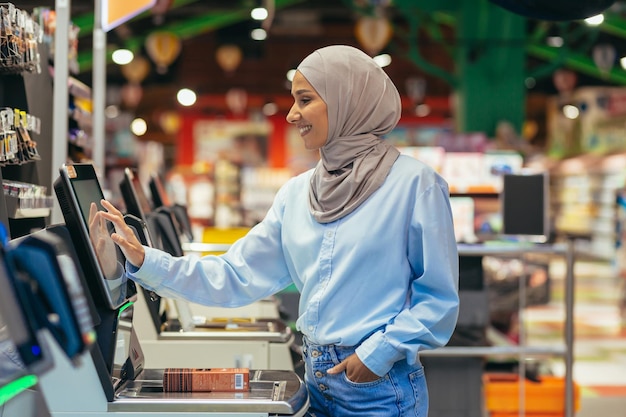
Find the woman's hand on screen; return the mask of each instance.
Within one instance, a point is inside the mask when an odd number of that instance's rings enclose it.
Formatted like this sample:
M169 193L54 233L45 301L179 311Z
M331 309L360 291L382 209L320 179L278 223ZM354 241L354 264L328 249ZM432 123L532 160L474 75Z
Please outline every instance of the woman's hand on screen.
M117 274L117 257L115 245L107 230L106 219L97 215L98 209L95 203L92 202L90 206L89 221L89 235L103 273L106 279L112 280L120 277Z
M101 204L107 211L99 211L98 215L103 217L107 220L111 221L116 231L110 236L113 240L120 248L125 256L127 261L138 268L142 266L145 258L145 252L143 246L136 236L131 227L128 226L124 220L123 215L115 206L106 200L102 200Z

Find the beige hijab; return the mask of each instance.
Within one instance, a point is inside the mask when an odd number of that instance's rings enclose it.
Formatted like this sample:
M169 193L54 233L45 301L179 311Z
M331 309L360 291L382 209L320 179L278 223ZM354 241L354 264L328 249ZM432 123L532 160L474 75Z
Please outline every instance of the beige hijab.
M297 68L327 104L329 129L327 141L320 151L321 159L316 167L310 182L309 199L311 213L318 222L327 223L337 220L353 211L381 186L399 154L397 150L381 138L395 127L401 116L400 96L394 84L386 74L367 54L353 47L341 45L335 45L319 49L305 58Z

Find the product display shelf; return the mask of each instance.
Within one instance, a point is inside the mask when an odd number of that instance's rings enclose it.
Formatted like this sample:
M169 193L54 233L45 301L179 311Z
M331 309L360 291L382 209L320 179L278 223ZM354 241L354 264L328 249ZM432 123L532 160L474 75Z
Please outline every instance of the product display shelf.
M53 201L51 196L42 197L37 199L33 198L22 198L6 195L4 196L8 218L13 219L37 218L49 216Z
M571 239L564 243L550 244L539 244L499 242L479 244L458 244L459 256L490 256L524 258L531 256L563 257L566 267L565 278L565 295L564 344L559 347L533 347L525 345L524 331L520 332L520 341L518 346L490 346L444 347L429 351L424 351L419 355L438 357L479 357L514 356L519 358L519 374L521 380L525 374L525 361L526 357L557 356L563 358L565 366L565 401L564 408L566 417L574 417L575 406L573 372L574 310L574 265L575 259L574 240ZM519 310L521 314L524 307L523 302L525 296L524 285L520 285L520 301ZM524 385L520 383L520 404L525 396ZM522 313L520 319L524 318Z
M43 73L4 74L0 76L0 107L16 108L24 111L40 120L40 133L30 132L30 136L36 144L40 159L21 164L11 164L1 167L1 180L24 182L52 189L52 181L40 173L48 172L50 167L49 156L52 152L51 133L52 118L50 107L52 92L49 74ZM34 229L39 229L45 227L50 213L49 207L33 210L23 210L8 196L3 193L0 197L0 221L9 227L9 231L11 238L22 236ZM40 46L41 61L46 63L47 55L47 48Z
M568 159L560 162L550 170L551 180L551 208L555 233L559 236L573 235L579 237L577 242L578 250L599 259L610 261L614 260L617 239L616 230L617 213L616 198L618 191L622 189L626 182L626 172L623 168L626 164L626 154L613 154L615 155L599 156L587 155Z

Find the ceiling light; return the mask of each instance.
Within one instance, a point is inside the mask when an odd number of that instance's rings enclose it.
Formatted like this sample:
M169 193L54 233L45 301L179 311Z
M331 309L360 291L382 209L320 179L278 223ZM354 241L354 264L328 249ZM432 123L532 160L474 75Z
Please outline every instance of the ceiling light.
M177 92L177 99L180 104L187 107L192 105L195 104L197 97L195 92L190 89L186 88L183 88Z
M599 15L592 16L585 19L584 20L587 25L593 26L597 26L603 23L604 19L604 18L603 14L597 14Z
M562 37L558 36L550 36L546 38L546 42L548 46L555 47L562 47L564 43L564 41Z
M268 11L266 8L262 7L258 7L251 10L251 17L255 20L260 21L265 20L268 16Z
M424 117L428 116L431 112L431 107L426 104L422 103L422 104L417 105L415 109L415 115L419 117Z
M295 69L291 69L286 73L286 77L290 82L294 80L293 79L297 70Z
M563 106L562 110L565 117L569 119L575 119L579 117L580 112L577 106L576 106L570 104Z
M112 58L113 62L119 65L125 65L129 63L133 60L134 56L133 52L127 49L116 49L112 54Z
M253 40L262 41L260 40L265 40L267 37L267 33L264 29L260 28L256 28L251 31L250 36Z
M266 116L271 116L275 115L278 111L278 107L276 103L272 102L268 102L263 105L262 110L263 114Z
M620 59L620 64L622 68L626 70L626 56L621 58Z
M147 124L145 120L141 118L135 118L131 123L131 127L130 125L131 131L132 133L137 136L141 136L145 134L147 131Z
M115 105L110 105L105 108L105 116L110 119L111 119L115 118L119 116L119 110L117 106Z

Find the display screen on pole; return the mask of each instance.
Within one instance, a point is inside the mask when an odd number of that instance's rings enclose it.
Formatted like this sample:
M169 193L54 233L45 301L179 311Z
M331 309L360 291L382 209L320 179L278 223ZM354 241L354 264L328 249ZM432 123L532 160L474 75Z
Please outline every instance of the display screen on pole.
M529 240L539 242L545 242L549 235L549 218L548 214L549 208L548 177L547 173L531 173L527 174L507 174L503 176L503 187L501 199L502 229L502 234L517 237L523 240Z
M100 230L98 226L90 227L90 209L91 203L95 203L98 210L104 210L100 203L104 196L94 166L88 163L79 164L63 165L60 170L60 176L54 181L54 188L69 232L96 305L116 310L135 295L136 290L133 283L127 280L123 270L125 260L122 253L110 239L110 230Z

